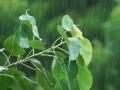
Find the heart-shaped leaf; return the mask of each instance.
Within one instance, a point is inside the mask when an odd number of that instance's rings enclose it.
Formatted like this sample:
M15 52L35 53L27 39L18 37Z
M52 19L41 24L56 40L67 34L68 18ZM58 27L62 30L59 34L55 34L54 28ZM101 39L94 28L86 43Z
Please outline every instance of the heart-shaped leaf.
M91 62L92 54L92 47L91 42L87 39L85 38L80 40L81 45L80 54L83 58L86 65L87 65Z
M19 46L15 40L15 36L11 36L7 39L6 39L3 45L5 49L6 50L13 55L17 56L20 55L24 55L25 54L25 50Z
M67 15L65 15L62 19L62 26L65 30L70 31L71 31L73 26L73 22L71 18Z
M78 58L77 62L78 70L78 77L80 90L89 90L91 88L93 80L92 76L90 72L84 62L81 58Z

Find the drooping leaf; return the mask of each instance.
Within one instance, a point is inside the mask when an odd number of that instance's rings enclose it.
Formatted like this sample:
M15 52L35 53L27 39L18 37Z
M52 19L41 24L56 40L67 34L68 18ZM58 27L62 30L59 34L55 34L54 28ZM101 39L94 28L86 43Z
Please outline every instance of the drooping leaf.
M26 13L25 15L21 15L19 18L19 20L24 21L26 20L27 22L28 20L31 25L36 25L36 22L34 17L29 15Z
M26 13L25 15L21 15L19 18L19 20L24 21L22 22L27 21L29 22L27 23L30 23L32 27L32 31L34 36L38 38L40 41L41 39L39 36L38 29L36 25L36 22L34 17L29 15Z
M62 70L61 65L54 59L52 62L52 73L56 80L56 84L54 88L54 90L62 90L63 87L62 86L60 81L66 78L64 77L66 76L64 72L64 70Z
M43 40L39 37L38 29L36 25L33 25L32 27L34 37L35 35L39 40Z
M92 47L91 42L87 39L85 38L80 40L81 45L80 54L83 58L86 65L88 65L90 63L92 56Z
M62 77L63 79L62 75L63 77L64 76L63 72L64 74L66 72L66 68L64 60L66 57L64 54L58 51L55 53L56 58L55 56L54 59L52 63L52 72L55 77L58 77L59 77L59 80L60 78L59 76L61 76L61 79ZM58 71L59 71L59 72L58 73ZM57 78L57 79L58 79L58 78Z
M59 33L64 39L68 44L69 42L69 40L67 36L65 31L63 30L62 26L58 25L57 28Z
M78 68L76 62L77 61L70 61L72 62L68 62L70 63L68 67L67 73L68 79L69 82L68 82L70 86L71 90L79 90L79 83L77 82Z
M43 40L31 40L30 43L30 47L35 48L33 49L37 49L44 50L45 48L45 47L42 41Z
M19 46L21 46L23 48L29 48L30 47L29 42L29 40L27 36L24 32L25 31L23 31L20 29L16 31L15 34L15 39Z
M13 55L17 56L20 55L24 55L25 51L24 49L19 46L15 40L15 36L11 36L7 39L6 39L3 45L6 50Z
M67 15L65 15L62 19L62 26L65 30L70 31L71 31L73 26L73 22L71 18Z
M76 60L79 55L81 46L80 43L79 39L75 37L71 37L70 39L69 37L70 44L68 44L69 54L70 52L69 60L71 61Z
M65 58L64 54L63 54L60 52L56 52L55 55L56 56L52 62L52 73L56 80L57 81L56 86L58 87L54 87L58 89L58 90L62 90L64 87L68 87L68 84L66 82L67 82L66 77L66 73L67 73L65 64L64 60ZM63 82L62 81L64 80L66 84L67 85L63 84L65 85L62 85ZM57 59L57 57L58 57L58 58ZM69 88L67 88L67 89L68 89Z
M91 88L93 80L92 76L90 72L85 64L83 60L82 61L80 57L77 61L78 71L78 77L80 90L89 90Z
M76 61L71 61L68 68L68 75L69 77L72 81L77 78L78 71L78 67L77 66Z
M36 68L37 69L36 73L37 77L36 75L37 79L37 80L40 86L41 85L44 89L45 90L52 90L54 88L56 81L52 75L51 73L44 69L42 65L39 61L35 59L31 59L31 61Z
M59 57L58 58L54 58L53 62L52 63L52 72L57 81L59 85L63 90L65 89L69 90L68 89L72 90L76 90L79 89L79 86L77 82L76 83L77 77L77 72L78 74L77 66L75 61L71 61L69 67L68 66L65 61L66 61L65 58L64 54L63 54L60 52L56 52L55 56ZM69 61L68 59L67 64Z
M59 80L64 79L65 75L64 71L66 71L61 68L64 67L60 65L59 61L58 61L54 59L52 62L52 73L56 79L57 80Z

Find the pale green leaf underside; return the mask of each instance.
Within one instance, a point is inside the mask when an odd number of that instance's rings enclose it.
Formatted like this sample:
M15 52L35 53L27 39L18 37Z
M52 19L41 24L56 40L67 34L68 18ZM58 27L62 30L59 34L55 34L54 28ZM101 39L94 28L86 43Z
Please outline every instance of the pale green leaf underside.
M68 44L69 54L70 52L69 60L71 61L76 60L79 55L81 46L80 43L79 39L75 37L71 37L70 39L69 37L70 44Z
M40 41L41 39L39 36L38 29L36 25L36 22L34 17L27 14L23 15L22 14L19 18L19 20L24 21L29 21L29 22L32 26L32 31L34 36L38 38Z
M71 18L67 15L65 15L62 19L62 26L65 30L69 31L72 30L73 24L73 22Z

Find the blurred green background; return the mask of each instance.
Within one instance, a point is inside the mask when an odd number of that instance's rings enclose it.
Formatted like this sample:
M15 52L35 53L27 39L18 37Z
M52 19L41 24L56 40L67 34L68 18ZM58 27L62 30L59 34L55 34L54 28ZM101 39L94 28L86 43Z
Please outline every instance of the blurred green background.
M19 26L20 22L19 22L18 18L20 15L25 13L26 9L30 9L29 14L35 17L37 22L37 25L39 29L40 36L42 37L46 44L46 46L49 46L59 35L56 29L56 26L61 23L62 16L66 14L70 15L73 19L76 25L78 25L85 37L89 38L91 40L93 48L93 56L91 64L89 66L90 71L91 71L94 78L93 86L92 86L91 90L119 90L120 80L120 0L0 0L0 48L2 48L2 44L6 38L12 34ZM3 57L1 55L0 58L0 64L2 64ZM49 61L48 64L49 66Z

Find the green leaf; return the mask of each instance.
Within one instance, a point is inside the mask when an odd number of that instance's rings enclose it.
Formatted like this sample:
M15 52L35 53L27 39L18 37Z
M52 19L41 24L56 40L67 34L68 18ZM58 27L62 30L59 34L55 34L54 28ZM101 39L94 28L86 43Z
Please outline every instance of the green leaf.
M30 81L29 80L24 77L26 77L24 73L20 71L18 71L18 70L14 68L10 68L9 71L11 74L12 75L17 79L20 86L21 88L22 86L22 90L29 90L30 88Z
M86 65L84 63L80 57L77 61L78 71L78 77L80 90L89 90L91 88L93 80L92 76Z
M71 61L76 60L79 55L81 46L80 43L79 39L75 37L71 37L70 39L69 37L70 44L68 44L69 54L70 52L69 60Z
M66 34L66 33L60 25L58 25L57 28L59 33L64 39L68 44L69 42L69 40Z
M26 34L20 29L16 31L15 34L15 39L19 46L21 46L23 48L29 48L30 47L29 42L29 40Z
M85 64L87 65L91 62L92 54L92 47L91 42L87 39L85 38L80 40L81 45L80 54L84 60Z
M8 90L8 86L9 88L12 82L13 82L12 78L5 76L1 76L0 74L0 90Z
M27 21L31 24L32 28L33 35L36 36L40 41L41 39L39 36L38 29L36 25L36 22L34 17L29 15L26 13L25 15L21 15L19 18L19 20L23 21Z
M35 49L45 50L45 47L42 41L43 40L31 40L30 43L30 47L34 48Z
M9 69L3 66L0 66L0 72L5 71L3 70L7 70Z
M31 61L36 68L37 69L36 74L37 76L37 80L39 84L40 85L46 90L52 90L54 88L56 81L52 75L51 73L44 69L40 62L39 61L35 59L31 59Z
M70 86L71 90L79 90L79 85L77 81L78 69L76 62L77 61L70 61L72 62L68 62L70 63L68 67L67 74L68 78L68 82Z
M11 36L7 39L6 39L3 45L6 50L13 55L17 56L20 55L24 55L25 54L25 50L19 46L15 40L15 37L13 36Z
M54 76L54 78L55 76L57 80L59 80L63 78L64 78L66 70L66 68L64 60L66 58L65 55L60 52L56 52L55 55L56 56L52 62L52 72ZM57 59L57 57L58 57L58 58Z
M65 75L63 68L62 70L63 65L62 67L58 61L54 59L52 62L52 73L56 79L56 80L60 80L64 79Z
M64 60L65 58L64 54L60 53L62 52L57 52L56 51L55 56L58 56L57 57L55 57L53 61L52 62L52 73L55 78L57 82L55 88L53 89L58 90L62 90L64 87L68 87L68 84L65 82L67 82L66 77L66 71L67 73L66 68ZM63 79L66 84L67 85L63 84L65 85L62 85L63 81L62 83ZM60 58L56 58L58 57ZM58 89L56 89L56 88L57 88ZM67 89L68 89L69 88L67 88Z
M67 15L65 15L62 19L62 26L65 30L70 31L72 30L73 26L73 22L71 18Z
M71 61L69 65L68 71L68 75L69 77L72 81L77 78L78 71L78 67L77 66L76 61Z
M65 74L63 68L62 70L63 65L61 68L60 62L59 64L55 59L52 61L52 73L56 80L56 84L54 88L54 90L62 90L63 86L61 84L61 80L64 80L66 75Z
M30 84L29 80L26 79L24 73L20 71L18 71L17 69L14 68L9 68L8 70L5 70L2 72L3 75L6 75L6 76L4 76L4 78L8 78L8 77L12 79L12 81L15 81L10 83L10 82L8 86L10 86L11 85L11 88L15 89L17 86L20 86L21 88L20 90L29 90ZM12 84L16 84L12 86ZM7 81L4 82L7 83ZM7 86L6 88L8 88ZM10 76L12 76L10 77ZM8 75L8 76L7 76Z
M64 62L65 57L64 54L63 54L60 52L56 52L55 56L56 56L60 58L54 58L54 59L52 63L52 72L58 83L57 83L59 86L60 87L63 89L65 89L65 86L67 90L68 90L68 86L70 90L75 90L79 89L79 86L77 82L76 82L78 70L77 66L75 61L71 61L69 67L68 67L67 63L69 62L70 61L65 62L66 60Z

